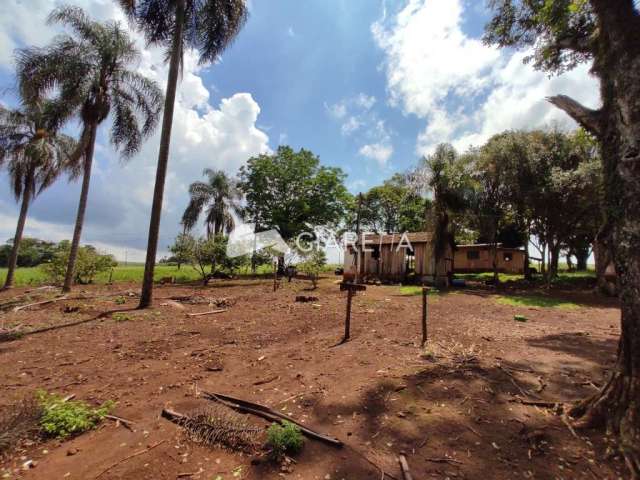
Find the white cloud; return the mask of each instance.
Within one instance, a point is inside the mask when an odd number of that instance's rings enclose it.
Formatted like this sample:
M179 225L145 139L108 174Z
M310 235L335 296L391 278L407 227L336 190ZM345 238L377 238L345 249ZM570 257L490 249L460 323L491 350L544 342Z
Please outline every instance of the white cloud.
M343 135L347 136L356 131L360 128L363 124L361 120L354 116L350 116L341 126L341 131Z
M296 34L292 26L290 26L287 31L287 35L292 38L296 36Z
M369 96L364 93L360 93L355 97L354 102L359 106L365 109L366 110L368 110L373 107L373 106L376 102L376 98L373 96Z
M177 232L181 214L188 201L187 189L190 182L201 179L202 170L207 167L221 169L233 175L250 156L269 151L267 134L256 126L260 108L250 93L237 93L221 100L218 106L210 104L210 95L202 80L203 67L198 66L196 53L188 50L185 54L183 75L179 86L174 116L168 176L166 182L159 250L164 251ZM123 166L107 141L107 121L101 130L96 151L96 166L93 175L83 240L117 253L126 247L130 252L143 252L145 247L159 143L160 129L145 144L139 154ZM79 185L67 185L61 180L35 201L27 225L27 231L46 239L71 238ZM8 32L15 46L26 43L44 44L56 33L52 28L42 26L49 11L60 2L52 0L36 0L38 8L17 0L9 0L0 13L0 32ZM165 87L167 72L162 49L146 49L143 38L135 32L134 36L142 52L139 70ZM114 2L103 0L76 0L71 3L83 6L95 19L124 19ZM0 238L8 238L13 235L16 207L5 189L0 191L0 204L7 204L7 221L0 222ZM28 22L38 33L11 26L15 19L28 14ZM4 46L0 48L0 65L7 67L2 50ZM1 174L0 181L7 182L5 175Z
M361 147L358 153L363 156L374 160L378 163L380 167L384 167L389 159L393 153L393 147L390 145L382 143L375 143L371 144L367 144Z
M324 106L329 115L336 119L340 119L344 118L347 114L347 105L343 102L339 102L332 105L329 105L325 102Z
M566 125L573 125L566 115L545 102L545 96L560 93L569 93L579 100L596 107L599 99L597 81L588 75L587 67L583 66L558 78L548 79L545 75L522 63L523 53L514 54L483 45L480 39L468 37L463 31L464 4L462 0L412 0L394 16L385 17L372 25L372 35L385 55L384 65L390 104L401 108L405 114L413 114L426 121L426 126L418 136L416 150L421 154L430 152L439 142L451 142L459 148L483 142L491 135L510 128L537 128L556 121Z

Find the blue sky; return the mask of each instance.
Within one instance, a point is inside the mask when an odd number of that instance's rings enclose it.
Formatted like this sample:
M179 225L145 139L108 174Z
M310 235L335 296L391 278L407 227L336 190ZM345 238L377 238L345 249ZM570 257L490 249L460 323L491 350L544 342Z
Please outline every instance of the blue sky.
M571 121L544 101L546 95L568 92L595 108L599 102L597 82L588 75L586 65L560 77L550 79L523 63L524 52L501 51L482 45L479 39L488 14L480 0L411 0L403 1L351 0L251 0L249 22L218 64L198 68L195 54L187 51L184 76L179 93L161 234L161 251L177 233L179 217L187 202L187 187L205 167L220 168L234 174L249 156L275 149L281 143L313 150L324 164L341 167L348 175L347 185L354 194L414 165L421 155L427 154L441 141L451 142L460 150L485 141L489 136L509 128L534 128L553 124L571 129ZM114 153L103 130L99 138L84 239L122 258L126 248L129 258L143 258L159 135L154 136L131 162L123 166ZM43 26L46 15L60 0L5 0L0 15L0 86L12 86L11 55L13 48L27 44L44 45L56 32L56 28ZM79 186L62 180L35 201L27 226L27 234L57 240L71 236ZM0 176L0 239L12 237L17 210L4 173ZM160 50L146 49L138 34L132 33L144 50L138 69L163 85L167 75ZM122 19L122 15L112 0L69 0L99 19ZM0 100L11 105L11 95L4 95Z

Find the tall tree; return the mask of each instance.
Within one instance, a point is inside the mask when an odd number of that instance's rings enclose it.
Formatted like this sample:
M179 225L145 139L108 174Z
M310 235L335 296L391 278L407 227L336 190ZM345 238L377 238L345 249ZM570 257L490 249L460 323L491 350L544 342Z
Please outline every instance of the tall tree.
M264 229L276 228L285 241L293 239L299 234L315 226L338 225L342 219L349 196L344 184L345 174L338 168L321 166L319 158L310 151L302 149L296 152L289 146L280 146L274 154L264 154L250 158L240 170L240 188L245 193L247 218L254 220Z
M56 9L49 16L48 23L59 23L69 27L74 35L61 35L55 38L52 44L43 48L27 48L18 52L18 74L24 98L35 101L47 94L55 95L57 104L62 105L63 114L67 116L78 115L82 124L82 130L75 158L83 157L83 180L63 291L70 291L74 277L74 271L84 220L89 190L95 144L99 126L111 115L110 141L124 158L129 158L138 152L145 138L153 132L159 118L163 97L157 84L131 69L139 57L139 52L125 30L116 22L99 23L90 19L81 8L67 6Z
M202 174L208 178L206 182L197 181L192 183L189 188L190 201L182 216L182 224L187 232L193 229L202 213L206 210L205 223L207 231L207 239L224 233L229 234L233 229L235 225L233 213L239 216L243 215L241 202L242 194L235 181L224 172L219 170L205 169Z
M8 270L3 289L12 288L24 228L29 207L36 196L53 183L62 171L68 169L73 173L77 173L76 165L71 162L70 157L76 146L73 139L57 131L60 125L56 106L50 102L42 102L36 105L27 105L21 109L8 109L0 106L0 167L7 165L9 178L16 201L21 201L21 206L10 255L7 264Z
M374 186L364 194L362 199L360 224L363 229L378 232L395 233L401 231L416 231L420 230L424 222L425 201L408 186L404 175L396 174L384 181L382 185ZM353 205L354 209L358 205ZM350 215L355 218L355 214Z
M444 255L448 244L454 247L455 229L453 225L453 217L464 211L467 207L471 190L471 182L469 167L472 157L466 155L460 156L451 144L439 144L433 154L421 159L421 163L411 176L411 182L418 191L428 191L432 198L431 208L427 212L426 223L433 236L432 244L433 248L431 255L431 269L434 273L436 283L442 283L446 271Z
M621 335L618 350L618 359L612 375L601 392L574 410L573 414L593 423L605 424L619 438L619 447L634 478L640 477L640 352L640 225L637 215L640 210L640 58L640 14L635 0L492 0L496 14L487 26L485 41L504 47L532 48L534 64L537 68L553 73L560 73L586 61L592 61L591 72L599 79L602 106L596 110L584 106L566 95L552 96L549 101L563 110L600 141L604 173L606 226L602 234L607 237L618 276L621 310Z
M167 88L150 223L144 275L140 304L141 309L151 305L153 289L153 276L155 265L165 181L168 163L176 90L185 47L198 50L200 54L199 63L203 64L215 61L230 44L237 35L247 19L248 9L245 0L118 0L122 7L131 20L144 34L149 44L160 45L166 48L169 65Z

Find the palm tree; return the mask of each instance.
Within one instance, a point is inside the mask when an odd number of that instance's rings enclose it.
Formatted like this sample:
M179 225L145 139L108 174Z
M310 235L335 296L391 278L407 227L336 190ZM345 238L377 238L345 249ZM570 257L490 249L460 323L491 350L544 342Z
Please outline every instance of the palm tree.
M153 289L153 277L156 258L165 180L167 169L177 82L185 47L196 49L200 52L200 64L214 61L234 39L245 22L248 12L245 0L118 0L133 23L144 33L149 44L160 45L167 48L169 65L169 69L163 121L150 223L144 275L139 308L146 308L151 304Z
M239 202L242 195L235 182L222 171L209 169L205 169L202 174L208 178L206 182L195 181L189 186L190 201L182 217L182 224L187 232L193 228L206 207L205 225L207 229L207 238L211 238L224 233L230 233L233 229L235 224L232 212L240 216L242 215L242 209Z
M99 23L90 19L81 8L67 6L56 9L49 15L49 23L58 23L68 25L75 35L63 35L56 37L50 46L43 48L27 48L18 52L18 74L24 96L29 99L38 99L47 94L54 93L59 103L64 106L62 116L78 115L82 125L82 132L75 156L84 160L82 187L63 291L68 292L71 288L87 203L95 143L99 125L111 114L112 120L110 140L123 158L128 159L139 151L144 139L152 133L159 119L163 98L161 90L157 84L128 68L138 60L139 52L125 30L116 22Z
M59 124L55 106L49 102L44 102L39 105L26 106L21 109L8 109L0 106L0 167L6 165L16 201L21 201L21 207L8 266L8 270L3 289L10 289L13 285L14 275L17 264L18 255L29 206L35 197L52 184L63 170L70 169L73 174L78 174L77 166L70 163L70 155L76 147L75 141L70 137L57 132Z

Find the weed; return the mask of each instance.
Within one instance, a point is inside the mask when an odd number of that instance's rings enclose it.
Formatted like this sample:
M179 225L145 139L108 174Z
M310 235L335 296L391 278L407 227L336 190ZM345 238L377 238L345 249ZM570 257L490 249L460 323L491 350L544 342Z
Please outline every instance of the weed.
M286 453L293 454L298 453L302 448L304 444L304 438L299 427L293 423L283 420L281 425L274 423L270 426L267 432L267 446L271 449L270 456L275 460L280 460Z
M514 316L514 320L520 322L527 322L527 320L528 320L526 316L518 314L517 314L515 315Z
M118 305L122 305L126 303L126 298L122 296L119 296L115 298L114 302Z
M113 406L113 402L106 402L97 409L92 408L84 402L68 400L68 401L57 395L48 393L44 391L37 391L37 399L42 409L42 415L40 419L40 426L44 434L51 437L65 438L73 434L78 434L93 428L105 417Z
M119 322L124 322L133 320L133 318L129 315L121 313L115 313L113 316L114 321Z

